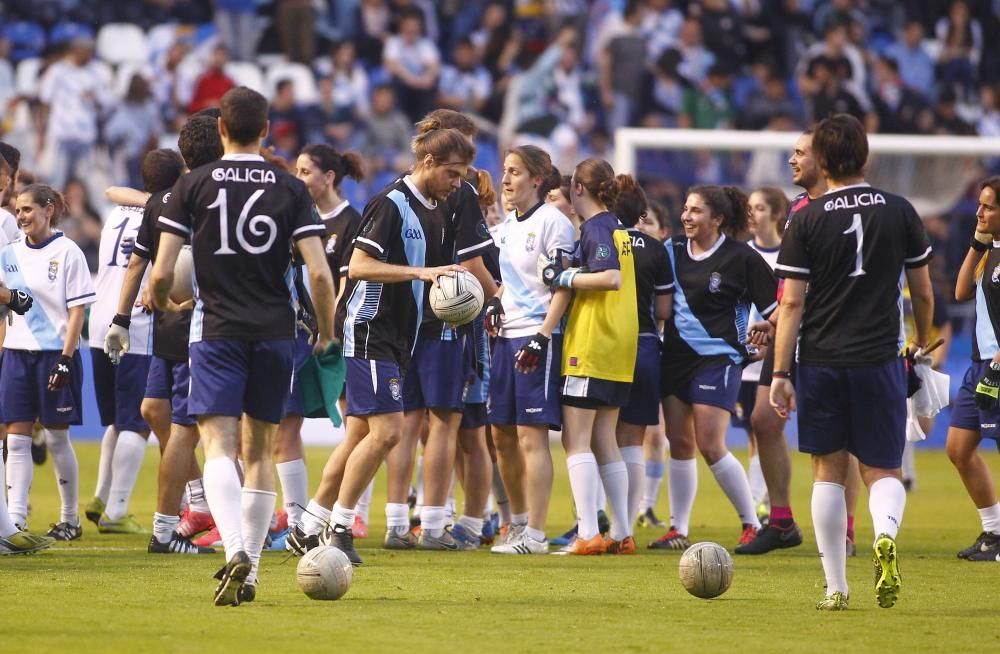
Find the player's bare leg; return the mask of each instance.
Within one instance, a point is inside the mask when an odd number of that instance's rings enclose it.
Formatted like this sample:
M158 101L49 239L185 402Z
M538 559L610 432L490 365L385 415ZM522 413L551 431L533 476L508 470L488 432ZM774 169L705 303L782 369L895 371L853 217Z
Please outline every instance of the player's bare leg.
M430 409L428 438L424 448L423 458L424 462L424 506L421 512L421 532L418 546L431 549L455 549L453 538L445 532L447 513L446 505L451 484L458 437L458 429L461 419L461 411L442 409Z
M981 434L977 431L951 427L948 432L946 449L950 460L957 470L968 493L976 507L982 523L982 532L973 545L963 550L958 554L959 558L976 561L993 560L1000 551L1000 509L994 480L990 468L979 453L979 446L982 440Z
M529 512L526 497L525 485L526 467L523 453L520 448L517 427L513 425L491 425L491 433L497 454L497 466L508 501L511 517L511 521L504 533L511 533L512 528L521 528L527 524Z
M482 426L471 429L460 429L456 462L456 472L461 471L460 478L464 494L464 504L462 514L456 523L477 538L482 535L483 519L489 497L492 478L492 464L486 442L486 427Z
M387 522L387 530L384 542L385 546L392 549L410 549L416 545L415 538L408 537L409 527L409 507L407 502L416 456L416 448L427 419L427 411L423 408L403 413L403 427L400 442L390 450L386 458L386 468L387 496L385 509Z

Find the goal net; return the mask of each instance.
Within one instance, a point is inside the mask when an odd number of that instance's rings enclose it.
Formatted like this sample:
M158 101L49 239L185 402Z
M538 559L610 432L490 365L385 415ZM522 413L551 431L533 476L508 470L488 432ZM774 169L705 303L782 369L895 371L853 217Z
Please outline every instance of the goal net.
M791 185L791 174L787 161L799 132L622 128L615 132L615 171L635 175L650 194L680 197L687 187L697 184L735 184L749 191L762 186L774 186L784 189L789 198L802 190ZM870 154L865 177L872 185L906 197L922 216L947 213L966 195L970 185L985 176L988 169L996 170L1000 155L1000 138L944 136L888 135L869 135Z

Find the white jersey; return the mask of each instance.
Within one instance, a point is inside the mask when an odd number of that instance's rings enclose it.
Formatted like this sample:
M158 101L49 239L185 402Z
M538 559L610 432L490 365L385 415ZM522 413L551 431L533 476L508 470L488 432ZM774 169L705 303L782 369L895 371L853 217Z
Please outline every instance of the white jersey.
M8 288L24 289L34 300L32 307L24 316L15 316L13 324L7 328L4 348L31 351L62 351L67 332L69 308L91 304L95 299L95 290L84 254L76 244L61 232L55 232L49 239L38 245L32 245L24 238L0 251L0 278Z
M8 244L16 241L20 239L21 233L19 229L14 215L5 209L0 208L0 249Z
M126 275L128 261L120 250L121 241L127 238L135 239L143 218L143 207L118 206L111 211L106 220L102 231L99 252L99 265L96 282L97 298L91 309L89 320L89 341L91 347L101 349L112 319L117 312L119 297ZM139 355L151 355L153 323L151 314L144 312L137 301L131 312L131 325L129 331L129 353ZM147 284L151 266L147 266L145 274L140 284L139 297Z
M750 239L748 243L752 249L759 253L773 271L776 265L778 256L780 249L780 245L773 248L765 248L757 244L754 239ZM742 381L758 382L763 366L763 361L757 361L745 367L742 373ZM764 321L756 306L751 306L750 323L759 322Z
M519 218L513 210L498 227L495 239L500 250L499 261L504 290L502 300L505 316L499 335L508 338L514 338L535 335L545 318L551 301L552 292L539 278L539 257L552 258L559 249L568 255L573 250L575 239L575 230L569 219L552 205L542 203Z

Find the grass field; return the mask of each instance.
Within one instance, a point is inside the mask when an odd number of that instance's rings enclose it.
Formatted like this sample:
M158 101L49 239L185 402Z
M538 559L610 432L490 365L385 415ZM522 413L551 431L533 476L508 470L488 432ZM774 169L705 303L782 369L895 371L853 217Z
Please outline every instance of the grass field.
M356 570L351 591L339 602L313 602L300 593L295 582L295 562L278 553L266 553L257 602L236 608L212 607L213 575L223 556L147 556L147 537L102 536L87 522L83 539L30 557L0 557L0 589L6 598L2 619L5 649L21 652L298 652L319 651L381 652L397 647L407 652L463 650L519 652L602 651L625 652L731 652L745 649L781 652L976 652L1000 650L1000 619L996 611L1000 564L963 562L954 555L980 532L977 515L943 452L931 450L918 454L919 483L909 501L899 542L904 586L898 606L879 610L872 595L872 566L864 546L872 537L865 496L858 511L859 557L848 562L852 596L850 612L821 614L812 607L823 594L823 577L809 523L808 459L795 455L794 507L807 540L802 547L757 558L737 557L734 584L723 597L706 602L687 595L677 580L678 553L641 551L636 557L501 557L488 553L393 553L378 549L378 538L356 542L366 565ZM692 540L716 540L731 550L738 536L737 520L704 464L692 528ZM58 515L57 493L50 465L36 470L31 523L38 532ZM157 453L148 451L132 508L145 526L151 525ZM564 464L558 459L550 534L563 531L571 522L570 496ZM90 499L96 475L98 444L77 444L82 475L81 503ZM371 530L374 537L383 532L382 483L376 483ZM312 480L317 478L327 452L314 448L307 453ZM641 529L636 533L641 548L660 533ZM995 472L1000 468L995 451L985 452ZM659 513L667 515L665 489Z

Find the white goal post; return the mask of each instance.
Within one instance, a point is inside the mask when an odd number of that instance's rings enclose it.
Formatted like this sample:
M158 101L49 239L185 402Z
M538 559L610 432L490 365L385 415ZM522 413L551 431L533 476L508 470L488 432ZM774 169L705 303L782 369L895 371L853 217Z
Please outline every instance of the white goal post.
M1000 157L1000 137L900 135L873 134L868 136L871 155L867 175L874 185L907 197L921 213L948 211L959 200L970 183L983 174L980 162L983 158ZM724 152L744 151L767 156L775 175L766 182L786 187L790 186L790 174L784 162L798 136L798 132L677 129L658 128L622 128L615 131L615 156L614 167L617 172L643 177L643 170L637 170L639 150L719 151Z

